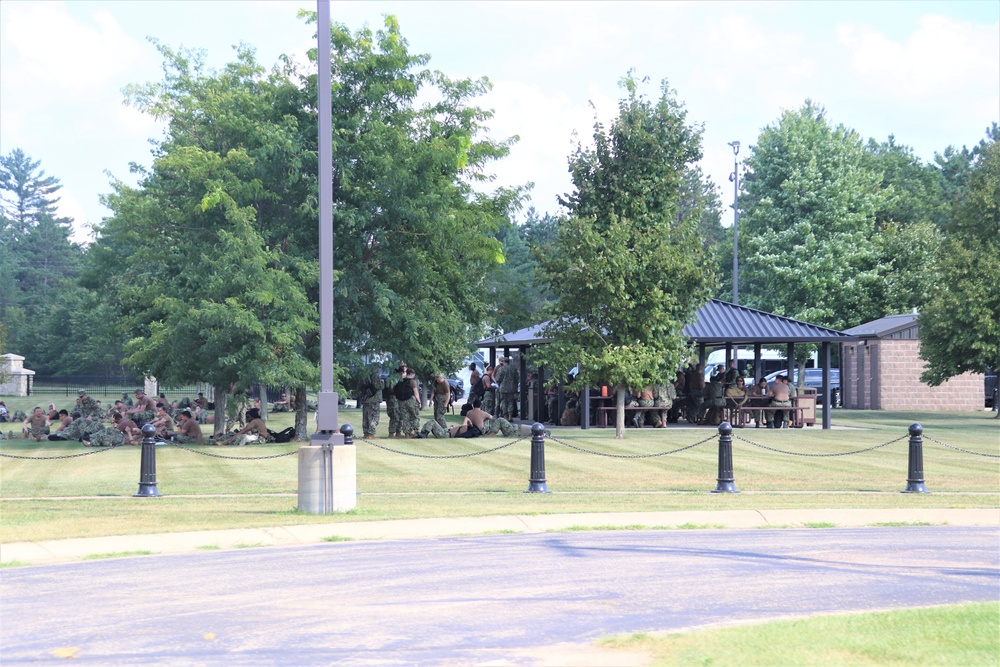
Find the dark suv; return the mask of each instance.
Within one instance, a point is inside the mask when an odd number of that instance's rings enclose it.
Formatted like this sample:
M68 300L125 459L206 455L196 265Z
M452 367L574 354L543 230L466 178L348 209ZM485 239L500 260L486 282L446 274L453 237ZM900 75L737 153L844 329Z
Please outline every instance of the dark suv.
M804 385L807 388L811 388L817 390L817 404L823 404L822 385L822 375L823 369L819 368L807 368ZM830 389L833 396L833 405L837 406L841 404L840 398L841 394L840 370L833 367L830 371ZM786 374L787 370L781 370L770 374L765 377L769 384L772 384L778 376ZM798 369L795 369L792 384L798 387Z

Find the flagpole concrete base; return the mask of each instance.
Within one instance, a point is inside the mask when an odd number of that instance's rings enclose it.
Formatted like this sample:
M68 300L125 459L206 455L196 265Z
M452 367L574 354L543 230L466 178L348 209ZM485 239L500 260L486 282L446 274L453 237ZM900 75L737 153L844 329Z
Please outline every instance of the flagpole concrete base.
M344 434L333 432L312 434L309 445L300 447L298 454L298 510L313 514L321 514L350 511L356 507L357 484L356 477L357 469L356 448L353 442L345 444Z

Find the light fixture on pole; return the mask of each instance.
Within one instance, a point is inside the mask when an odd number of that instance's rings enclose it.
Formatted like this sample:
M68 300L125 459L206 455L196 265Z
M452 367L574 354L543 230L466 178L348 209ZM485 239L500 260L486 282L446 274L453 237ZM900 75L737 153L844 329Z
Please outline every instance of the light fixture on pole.
M739 218L738 199L739 181L737 156L739 152L740 145L740 141L734 141L727 144L733 148L734 154L734 171L729 175L729 180L734 183L734 201L733 208L734 212L733 233L733 241L734 245L733 256L733 285L732 298L734 304L739 304L739 287L738 244L738 224Z

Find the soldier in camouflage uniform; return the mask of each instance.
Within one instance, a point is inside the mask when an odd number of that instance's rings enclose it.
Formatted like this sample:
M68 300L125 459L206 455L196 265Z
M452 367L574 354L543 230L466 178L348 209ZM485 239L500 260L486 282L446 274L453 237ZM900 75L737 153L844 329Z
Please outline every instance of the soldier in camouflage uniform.
M499 386L500 397L499 414L508 420L514 419L514 415L518 412L518 387L520 379L518 370L512 365L510 357L504 357L502 365L497 375L497 383Z
M363 432L365 438L375 438L380 418L380 406L383 396L384 383L380 376L381 367L376 366L362 389L362 410Z
M32 412L32 415L23 422L23 429L26 438L41 442L50 432L49 422L47 417L40 407L35 407Z
M405 363L396 368L387 378L385 384L385 389L383 396L386 403L387 414L389 419L389 438L398 437L402 432L398 402L393 392L394 385L401 379L406 369Z
M434 420L443 428L449 428L445 418L445 413L451 398L451 389L450 385L442 373L438 373L435 378L432 394Z
M655 412L657 416L657 422L655 427L664 428L667 422L667 411L671 408L676 397L676 390L673 384L669 382L665 384L658 384L653 386L653 394L654 406L660 409Z
M435 420L432 419L425 422L418 436L425 438L430 434L437 438L448 438L452 437L452 429L445 428ZM458 427L452 427L453 429Z
M126 411L125 415L135 422L140 427L146 423L153 420L156 416L155 407L155 402L145 394L144 390L136 388L135 392L136 400L134 406Z
M403 400L399 400L398 408L399 412L401 435L404 437L414 437L420 432L420 411L422 406L417 397L417 383L414 369L407 369L405 379L409 384L414 397Z
M89 396L85 389L79 389L78 394L76 411L80 413L81 417L86 420L97 421L101 420L101 409L96 400Z
M484 388L484 392L482 400L482 409L491 414L496 411L497 386L495 377L496 369L492 366L488 366L485 371L482 379Z
M514 436L518 434L517 428L508 420L502 417L492 417L494 418L485 420L484 424L483 435L493 435Z

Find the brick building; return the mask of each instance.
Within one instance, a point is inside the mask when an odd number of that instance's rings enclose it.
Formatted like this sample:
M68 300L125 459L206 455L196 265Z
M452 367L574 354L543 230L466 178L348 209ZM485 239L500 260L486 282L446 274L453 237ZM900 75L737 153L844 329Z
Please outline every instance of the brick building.
M932 387L920 381L920 377L926 365L919 355L918 314L891 315L844 331L858 338L859 342L843 343L841 377L843 407L852 409L960 411L969 410L982 410L984 406L984 375L968 373L952 378L937 387Z

